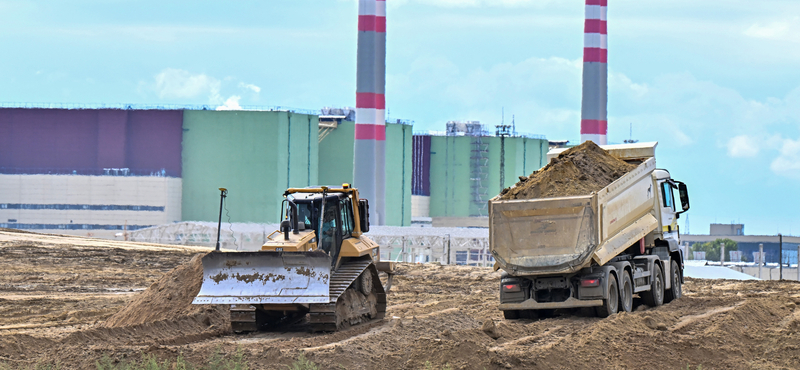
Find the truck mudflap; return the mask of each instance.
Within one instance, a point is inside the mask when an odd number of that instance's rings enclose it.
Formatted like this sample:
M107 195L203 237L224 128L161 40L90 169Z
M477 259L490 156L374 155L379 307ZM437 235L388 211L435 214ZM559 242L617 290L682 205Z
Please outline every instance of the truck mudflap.
M603 299L591 300L581 300L571 297L562 302L537 302L532 299L517 303L503 303L499 305L499 310L503 311L512 310L529 310L550 309L571 308L588 307L603 306Z
M203 257L203 281L199 292L192 304L294 304L329 303L331 257L322 251L304 252L287 252L259 251L257 252L212 252Z

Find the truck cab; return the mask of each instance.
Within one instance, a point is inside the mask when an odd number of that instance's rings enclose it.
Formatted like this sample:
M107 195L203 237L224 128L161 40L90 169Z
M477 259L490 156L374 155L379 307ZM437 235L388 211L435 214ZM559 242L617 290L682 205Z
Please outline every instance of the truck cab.
M681 213L687 212L689 206L688 193L684 183L672 179L669 172L664 169L656 169L653 174L658 187L658 192L661 210L660 213L660 223L662 225L662 234L664 239L668 239L679 240L679 229L677 221ZM679 200L675 198L674 190L678 190L680 196ZM678 210L677 201L680 201L682 210Z

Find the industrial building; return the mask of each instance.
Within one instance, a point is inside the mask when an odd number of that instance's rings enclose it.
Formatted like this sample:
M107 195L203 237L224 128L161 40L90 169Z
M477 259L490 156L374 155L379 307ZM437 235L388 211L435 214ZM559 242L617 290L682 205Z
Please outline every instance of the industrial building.
M104 237L151 226L182 221L216 221L219 213L219 187L229 189L224 218L233 222L275 223L279 219L282 194L287 187L303 187L320 183L336 185L353 180L353 123L346 121L326 129L326 136L320 135L318 114L297 113L289 111L225 111L182 109L40 109L0 108L0 227ZM391 186L387 186L389 223L397 226L410 225L411 125L387 124L387 167L400 169L389 174Z
M177 110L105 110L29 109L0 109L0 227L89 235L106 236L124 230L181 220L181 160L182 112Z
M412 210L411 196L412 172L412 127L408 122L396 121L393 123L387 123L385 127L385 179L385 203L386 211L384 224L392 226L409 226L411 222ZM319 150L319 184L339 185L343 183L353 183L357 188L359 183L353 182L355 137L356 122L345 119L338 119L335 128L329 128L327 134L320 135Z
M459 226L488 227L488 200L498 194L504 188L519 182L519 176L527 176L545 165L549 143L543 136L517 134L510 130L507 135L497 131L489 131L477 121L457 122L447 122L447 131L415 134L413 151L414 171L412 178L413 216L423 219L429 218L433 226Z
M695 234L681 234L681 242L690 250L696 244L711 242L718 239L729 239L737 243L739 258L747 262L757 262L760 247L764 254L763 261L767 263L778 263L781 258L784 262L793 265L797 264L797 252L800 245L800 237L794 236L766 235L744 235L744 224L732 224L710 224L710 231L709 235ZM725 257L726 261L733 262L740 262L731 257L738 254L729 250ZM687 253L689 259L695 256L691 253Z
M153 226L184 221L216 221L219 214L219 187L229 189L222 220L234 222L278 223L282 196L285 188L353 183L356 122L353 109L324 109L320 111L253 110L223 111L196 109L60 109L1 108L0 113L0 227L104 237ZM438 226L486 226L487 200L545 164L548 141L533 135L497 136L476 122L449 122L446 131L414 134L410 122L398 121L386 124L386 225L411 226L412 214Z

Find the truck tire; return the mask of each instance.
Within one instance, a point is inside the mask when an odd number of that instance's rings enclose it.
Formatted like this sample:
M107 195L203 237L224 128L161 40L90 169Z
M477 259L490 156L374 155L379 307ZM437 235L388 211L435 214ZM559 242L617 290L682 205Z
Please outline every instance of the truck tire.
M655 262L651 282L650 291L645 291L640 294L646 306L655 307L662 305L664 301L664 286L663 273L659 264L660 263Z
M670 273L671 289L665 291L664 298L664 303L668 303L681 297L682 295L682 290L680 272L679 267L677 262L673 259L671 263Z
M508 320L512 320L519 319L520 315L520 311L518 310L504 310L503 313L504 318Z
M631 312L633 304L633 289L632 282L630 276L627 272L623 271L623 276L622 283L620 286L620 310L627 312Z
M616 277L612 274L608 274L607 285L607 298L603 300L603 305L599 307L596 307L596 313L598 317L604 318L617 313L619 306L619 291Z

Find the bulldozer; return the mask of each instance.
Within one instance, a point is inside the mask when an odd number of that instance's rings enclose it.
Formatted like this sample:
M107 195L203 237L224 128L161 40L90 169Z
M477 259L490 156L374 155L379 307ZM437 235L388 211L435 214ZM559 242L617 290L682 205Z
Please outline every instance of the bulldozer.
M386 308L386 294L391 285L393 264L380 261L379 245L363 235L369 231L369 202L365 199L360 199L356 188L344 184L337 188L324 186L286 189L281 208L281 221L279 229L268 235L260 251L242 252L209 252L203 259L203 283L192 304L231 304L231 327L236 334L307 321L312 332L330 332L384 317ZM388 273L386 287L381 284L379 271Z

